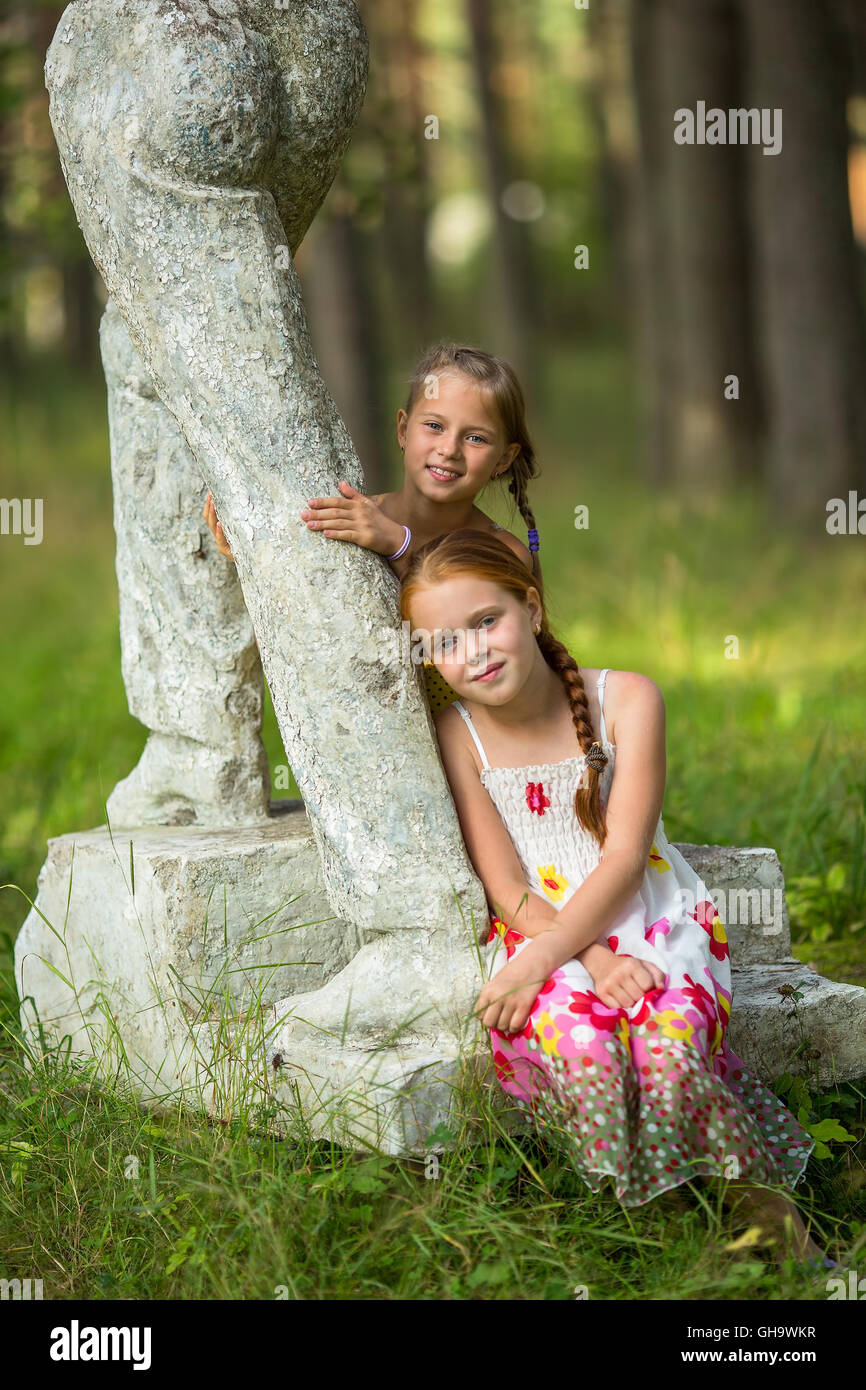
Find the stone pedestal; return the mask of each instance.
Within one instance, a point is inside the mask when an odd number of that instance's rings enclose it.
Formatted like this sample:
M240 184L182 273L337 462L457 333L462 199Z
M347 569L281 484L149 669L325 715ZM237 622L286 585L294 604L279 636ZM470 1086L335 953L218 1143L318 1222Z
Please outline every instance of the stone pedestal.
M708 887L725 924L732 960L732 1012L728 1035L731 1047L757 1076L768 1082L785 1073L818 1079L823 1087L866 1076L866 988L825 979L793 957L783 875L776 851L768 848L746 848L681 844L677 847Z
M450 1001L474 997L465 962L473 924L462 925L455 905L455 930L464 940L448 951L429 928L408 924L400 935L362 931L332 914L324 888L319 856L302 802L276 802L270 825L226 830L161 826L109 833L107 826L53 839L39 878L37 900L16 941L15 969L25 1031L35 1046L41 1026L48 1046L69 1035L73 1051L103 1058L105 1075L124 1072L145 1101L187 1104L223 1118L255 1104L281 1109L285 1123L301 1115L309 1130L352 1147L398 1152L424 1149L427 1135L450 1116L451 1087L458 1079L460 1054L477 1055L483 1030L470 1019L470 1046L465 1048L467 1027ZM452 965L452 978L442 977L442 961ZM476 927L486 940L487 920Z
M274 803L271 825L227 830L152 826L110 834L106 827L53 839L39 881L37 901L16 942L15 966L25 1030L35 1044L40 1023L49 1045L69 1034L74 1051L102 1057L108 1075L125 1059L135 1091L152 1105L182 1103L224 1119L256 1105L284 1133L296 1122L317 1137L330 1137L347 1147L401 1154L424 1152L439 1123L465 1136L474 1114L455 1089L462 1080L488 1086L508 1128L525 1122L494 1080L486 1034L474 1020L430 1001L466 997L465 941L486 941L488 922L462 923L455 907L455 980L429 979L430 961L447 958L441 944L432 952L429 930L408 925L402 935L365 933L331 914L313 835L301 803ZM784 1072L819 1076L824 1085L866 1073L866 989L824 980L792 958L781 868L774 850L677 845L717 900L735 961L730 1042L749 1067L767 1081ZM785 984L803 990L798 1004L779 991ZM805 1034L818 1059L798 1048Z

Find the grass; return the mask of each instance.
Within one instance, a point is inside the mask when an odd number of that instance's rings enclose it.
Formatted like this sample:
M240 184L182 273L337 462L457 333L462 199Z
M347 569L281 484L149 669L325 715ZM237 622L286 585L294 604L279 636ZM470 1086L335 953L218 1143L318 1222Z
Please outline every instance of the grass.
M4 1070L5 1105L0 1123L0 1206L7 1277L42 1277L47 1298L120 1299L556 1299L809 1299L815 1293L796 1265L772 1266L754 1228L739 1236L720 1213L719 1190L682 1187L629 1212L606 1193L595 1196L541 1134L506 1135L481 1106L483 1133L452 1151L415 1161L354 1153L298 1133L288 1141L249 1127L243 1118L222 1125L174 1111L156 1115L145 1113L119 1083L109 1087L87 1066L50 1056L26 1075L12 1059ZM817 1238L825 1242L837 1234L857 1250L866 1241L860 1169L848 1159L812 1160L804 1207L812 1210ZM848 1203L845 1221L831 1215Z
M209 1120L181 1112L147 1113L118 1081L54 1052L28 1068L19 1033L10 951L27 906L19 891L0 892L0 1022L0 1234L8 1277L41 1274L53 1298L573 1298L581 1285L592 1299L768 1299L813 1297L798 1270L766 1265L760 1245L728 1249L736 1234L711 1194L688 1186L627 1213L610 1196L594 1196L542 1136L504 1134L494 1110L481 1101L482 1129L439 1158L437 1176L420 1164L340 1149L299 1130L282 1139L257 1129L252 1109ZM615 354L599 352L552 363L549 412L532 429L544 472L533 490L553 620L580 663L643 671L661 685L667 705L669 763L664 826L671 840L774 846L785 870L796 955L836 978L864 982L866 777L862 733L863 648L858 642L865 562L857 537L827 537L822 520L791 534L748 491L699 507L648 489L630 474L636 436L627 371ZM7 658L0 701L0 878L33 897L47 837L104 823L104 799L141 753L146 733L128 712L121 678L104 388L48 361L3 402L11 457L0 487L5 496L43 496L46 538L38 548L6 536L0 542L0 588L15 597L4 618ZM839 1121L857 1142L830 1138L798 1189L823 1241L835 1249L858 1249L866 1231L863 1152L864 1094L857 1085L802 1095L810 1125ZM273 769L286 761L268 701L264 734ZM589 506L589 529L574 529L574 508Z

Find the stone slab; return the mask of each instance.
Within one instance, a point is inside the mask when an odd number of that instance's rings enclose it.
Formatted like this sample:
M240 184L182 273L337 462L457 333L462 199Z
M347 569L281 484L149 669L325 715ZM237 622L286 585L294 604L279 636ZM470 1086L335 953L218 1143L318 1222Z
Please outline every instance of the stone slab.
M110 835L105 826L53 839L39 878L37 900L15 943L15 968L25 1029L35 1041L40 1020L51 1042L70 1035L74 1050L126 1061L136 1091L151 1104L166 1098L224 1117L249 1104L262 1105L343 1144L395 1153L424 1150L425 1136L444 1123L455 1133L472 1118L454 1114L456 1087L479 1067L495 1090L480 1024L431 1008L430 946L424 929L366 935L330 911L313 834L301 803L272 803L273 821L268 826L226 829L151 826ZM782 916L772 923L748 921L728 925L734 962L731 1046L765 1080L784 1072L820 1076L821 1085L866 1074L866 989L825 980L792 958L781 871L773 850L678 844L711 893L782 892ZM803 988L798 1020L780 985ZM818 1059L797 1049L807 1034ZM368 1001L382 998L381 1016L370 1013ZM485 919L473 948L487 938ZM458 940L457 959L471 955Z

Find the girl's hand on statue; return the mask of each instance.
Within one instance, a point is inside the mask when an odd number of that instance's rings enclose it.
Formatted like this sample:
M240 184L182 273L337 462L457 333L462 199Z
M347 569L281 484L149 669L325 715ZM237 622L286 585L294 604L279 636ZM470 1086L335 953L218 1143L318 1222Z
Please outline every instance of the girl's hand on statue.
M648 991L665 988L666 975L654 963L628 955L619 955L612 953L609 961L605 960L596 969L594 976L595 991L602 1003L611 1008L629 1008L640 1000Z
M228 559L234 562L234 558L226 540L222 527L217 518L212 496L209 492L206 501L203 514L213 535L220 553Z
M556 967L546 949L534 940L483 986L474 1009L484 1027L506 1033L515 1033L524 1027L542 987Z
M404 540L404 527L386 516L377 502L354 488L346 481L338 483L341 495L324 498L310 498L308 505L300 514L310 530L320 530L325 537L352 542L386 556L397 553Z

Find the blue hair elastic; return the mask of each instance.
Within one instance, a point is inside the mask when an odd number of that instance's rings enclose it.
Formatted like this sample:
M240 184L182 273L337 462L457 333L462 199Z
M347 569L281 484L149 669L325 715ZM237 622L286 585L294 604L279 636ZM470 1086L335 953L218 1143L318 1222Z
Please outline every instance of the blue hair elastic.
M539 540L537 528L532 528L528 530L528 547L531 552L538 552L539 548Z

